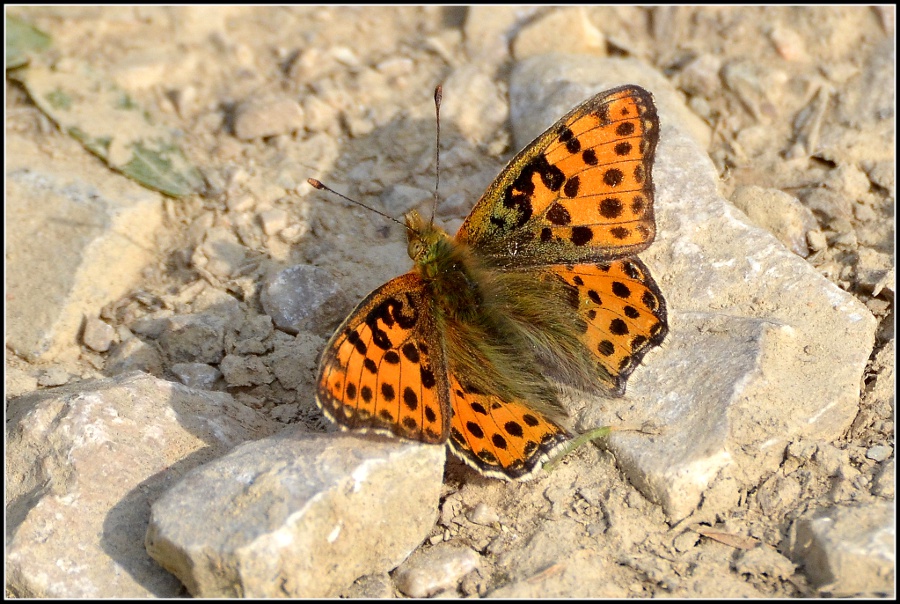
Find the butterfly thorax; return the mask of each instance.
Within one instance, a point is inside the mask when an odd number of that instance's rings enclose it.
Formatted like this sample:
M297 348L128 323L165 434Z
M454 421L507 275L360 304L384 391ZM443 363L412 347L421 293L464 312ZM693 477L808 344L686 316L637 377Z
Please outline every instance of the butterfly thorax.
M482 307L483 297L478 285L477 268L468 247L455 241L441 228L423 219L414 209L405 216L408 229L408 253L415 263L416 270L424 280L438 311L443 315L462 321L473 321Z
M413 210L405 216L408 232L408 252L425 284L433 314L443 336L449 364L454 372L467 376L462 388L473 393L489 392L503 400L527 399L545 412L556 402L556 394L541 374L538 353L548 347L533 339L526 323L558 337L560 327L566 332L562 337L578 347L571 309L561 294L558 280L535 279L534 274L499 269L486 258L474 253L466 243L450 237L444 230L426 221Z

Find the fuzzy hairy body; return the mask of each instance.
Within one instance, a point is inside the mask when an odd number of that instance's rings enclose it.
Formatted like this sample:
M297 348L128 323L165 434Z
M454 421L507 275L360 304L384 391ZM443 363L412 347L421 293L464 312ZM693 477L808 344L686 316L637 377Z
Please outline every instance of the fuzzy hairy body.
M582 389L598 384L600 369L580 339L586 325L573 308L578 303L568 285L553 274L536 269L518 270L504 268L474 254L467 244L454 240L440 228L424 222L415 210L407 216L410 255L416 264L415 269L423 278L446 356L448 368L453 375L465 376L464 391L476 394L491 394L506 402L525 400L537 410L557 419L565 413L558 403L556 387L546 378Z

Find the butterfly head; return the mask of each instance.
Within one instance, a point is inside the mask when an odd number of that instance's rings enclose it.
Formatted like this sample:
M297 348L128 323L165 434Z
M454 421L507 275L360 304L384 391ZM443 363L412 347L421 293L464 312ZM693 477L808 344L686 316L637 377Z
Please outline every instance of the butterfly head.
M408 253L411 259L418 265L426 265L433 264L444 249L450 246L450 237L444 230L423 218L415 209L405 214L405 224L407 228L408 244Z

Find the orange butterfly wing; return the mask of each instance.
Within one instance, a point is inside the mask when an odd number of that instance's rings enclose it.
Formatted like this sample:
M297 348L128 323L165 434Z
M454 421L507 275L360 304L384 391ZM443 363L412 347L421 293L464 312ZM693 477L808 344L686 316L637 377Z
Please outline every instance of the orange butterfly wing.
M450 376L450 394L453 413L450 431L450 445L455 454L467 464L488 476L505 479L528 480L540 469L539 464L548 460L571 436L567 431L522 401L504 402L490 394L467 391L454 376Z
M636 86L624 86L599 94L575 108L519 153L490 186L455 236L501 269L540 273L548 271L568 285L574 312L583 320L582 343L597 357L598 375L612 393L623 394L628 377L649 349L661 343L667 332L665 300L645 265L634 256L655 239L654 190L651 173L659 132L658 116L650 93ZM570 437L567 431L529 406L528 401L503 402L491 394L466 392L454 374L451 359L450 396L453 413L450 441L452 450L466 462L489 476L526 479Z
M549 269L577 291L578 311L585 323L585 331L581 338L586 347L597 356L603 375L610 377L607 386L614 394L624 394L626 380L651 348L660 344L667 334L666 309L664 299L645 265L636 257L616 261L577 265L558 265Z
M659 131L658 116L650 93L637 86L624 86L596 95L574 109L520 152L492 183L459 230L456 237L504 266L528 266L606 260L634 255L648 246L655 238L654 193L651 172Z
M368 429L428 443L443 443L449 432L447 370L430 300L426 298L423 280L417 273L411 272L394 279L374 291L362 301L337 330L325 347L319 366L317 402L325 415L345 429Z

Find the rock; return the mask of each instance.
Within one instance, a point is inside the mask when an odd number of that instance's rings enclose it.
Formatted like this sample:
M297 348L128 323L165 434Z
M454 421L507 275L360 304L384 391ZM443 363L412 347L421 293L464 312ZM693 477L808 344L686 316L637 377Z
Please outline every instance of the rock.
M821 594L836 597L871 596L886 596L890 598L894 596L895 504L886 502L852 506L836 506L817 511L799 520L794 528L795 533L792 546L792 559L801 565L812 586Z
M889 458L893 452L893 448L886 445L876 445L869 448L866 452L866 457L875 461L880 462Z
M435 520L443 472L444 448L391 439L347 434L307 434L290 428L270 438L236 448L232 453L189 474L154 504L146 539L147 551L165 568L177 575L195 597L336 597L360 576L387 572L401 562L427 535Z
M87 347L96 352L105 352L109 350L115 335L115 330L108 323L96 318L89 318L85 320L82 341Z
M601 56L606 54L604 35L592 24L583 7L572 7L558 8L547 13L523 26L517 34L512 46L514 57L518 60L545 53L591 54Z
M272 236L277 234L287 226L289 221L287 212L279 208L270 208L259 213L258 217L263 230L267 236Z
M254 315L246 318L241 327L237 336L237 340L234 345L234 352L237 354L262 354L270 351L273 345L271 341L271 337L274 332L274 328L271 317L264 315Z
M6 261L6 343L13 351L31 361L48 360L62 353L74 356L79 354L78 338L84 316L125 295L138 281L141 269L151 261L155 243L155 234L162 220L162 197L103 167L77 143L66 136L55 140L56 152L51 156L24 137L13 135L7 141L5 219L16 227L7 230Z
M486 74L478 64L471 64L454 70L444 81L444 92L441 110L442 118L455 125L461 134L471 141L478 143L490 142L497 135L497 131L506 124L508 117L508 103L505 95L495 79Z
M160 348L171 363L179 363L196 362L218 364L224 356L224 341L226 326L226 321L223 317L212 314L190 314L188 315L175 315L166 319L166 328L159 338Z
M243 102L237 110L234 125L235 136L242 140L250 140L283 134L288 134L303 128L304 122L304 117L302 109L298 102L292 99L280 96L271 98L264 98L254 97Z
M220 227L213 227L206 232L203 243L196 248L192 257L192 261L195 266L208 271L217 277L227 279L238 272L243 266L246 261L249 250L239 240L237 236L230 228Z
M296 334L302 331L312 331L318 334L328 334L337 319L342 318L342 309L346 308L340 300L341 291L332 274L327 270L309 265L295 265L272 275L265 280L260 297L263 308L278 328L292 334Z
M509 57L509 32L515 29L516 24L527 18L535 13L535 7L505 6L471 6L468 8L463 31L466 49L470 57L493 64L500 64Z
M315 379L318 353L324 348L325 340L317 335L304 332L287 341L277 340L273 350L267 357L267 364L281 385L290 389L299 389L302 385Z
M733 501L741 489L755 488L759 478L777 471L785 444L799 438L834 440L846 431L857 412L860 380L874 342L875 320L863 304L819 275L810 265L784 248L772 235L752 225L717 194L717 172L706 154L682 129L684 109L672 110L682 103L669 85L635 62L556 55L525 60L513 71L510 93L516 140L529 141L578 102L594 93L627 82L645 83L655 95L662 126L654 170L658 230L656 240L641 256L659 284L667 302L670 331L662 346L650 352L630 379L625 398L603 398L580 411L575 427L581 431L600 426L654 420L665 426L657 436L621 431L608 437L609 447L632 482L648 499L660 503L671 519L683 519L718 482L735 492L733 498L719 492L718 502ZM569 400L571 407L584 408L585 400Z
M464 576L480 566L480 556L470 548L441 543L429 549L418 551L400 566L395 573L395 582L399 590L412 598L425 598L455 587Z
M6 456L8 537L6 566L8 591L24 598L119 598L176 597L182 590L176 579L158 567L145 552L143 541L151 504L173 482L191 468L220 455L242 441L271 433L275 427L253 410L237 403L226 393L200 392L143 374L136 373L112 379L83 382L62 388L28 395L9 401Z
M14 398L33 391L37 389L38 385L38 380L32 375L21 369L7 365L4 377L5 394L9 398Z
M778 25L768 33L774 47L781 57L788 61L804 61L808 59L804 38L795 30L783 25Z
M722 59L716 55L705 53L697 57L685 66L678 75L679 87L690 95L703 98L713 98L721 87L722 83L720 76L720 71L722 67Z
M57 366L52 366L42 371L38 378L38 385L45 388L61 386L65 384L69 381L70 377L69 373L64 368Z
M387 187L380 196L383 206L393 214L404 214L413 209L418 208L427 200L433 200L433 193L420 188L400 183Z
M739 100L743 106L752 114L754 121L766 123L771 121L770 116L775 113L772 107L777 92L783 88L788 76L782 71L764 66L753 59L741 57L726 62L721 70L721 77L725 85Z
M895 498L895 459L890 459L885 463L876 476L872 489L874 495L890 499Z
M760 545L748 550L739 550L732 564L734 571L742 575L750 575L758 580L781 581L789 579L795 572L794 565L790 560L768 545Z
M105 373L111 376L137 371L145 372L155 376L161 376L163 372L162 360L157 348L136 337L132 337L112 347L106 361Z
M469 511L466 516L471 522L481 525L490 526L500 521L500 519L497 512L483 502L480 502L476 507Z
M232 387L265 384L271 383L274 378L263 360L257 356L245 356L229 354L224 357L219 365L226 382Z
M744 212L753 223L767 230L777 237L786 247L799 256L806 258L809 254L807 243L808 233L817 229L818 225L813 213L794 197L777 189L766 189L756 186L743 186L735 191L730 200L734 205Z
M395 591L389 574L385 573L377 573L379 574L366 575L357 579L351 586L341 593L340 598L364 599L385 599L395 597Z
M857 284L866 291L871 291L875 297L886 287L893 292L893 260L891 256L865 247L860 247L857 252L858 256L856 267Z
M192 363L175 363L169 368L185 386L196 389L205 390L211 390L218 378L222 376L221 372L217 368L205 363L190 362Z

